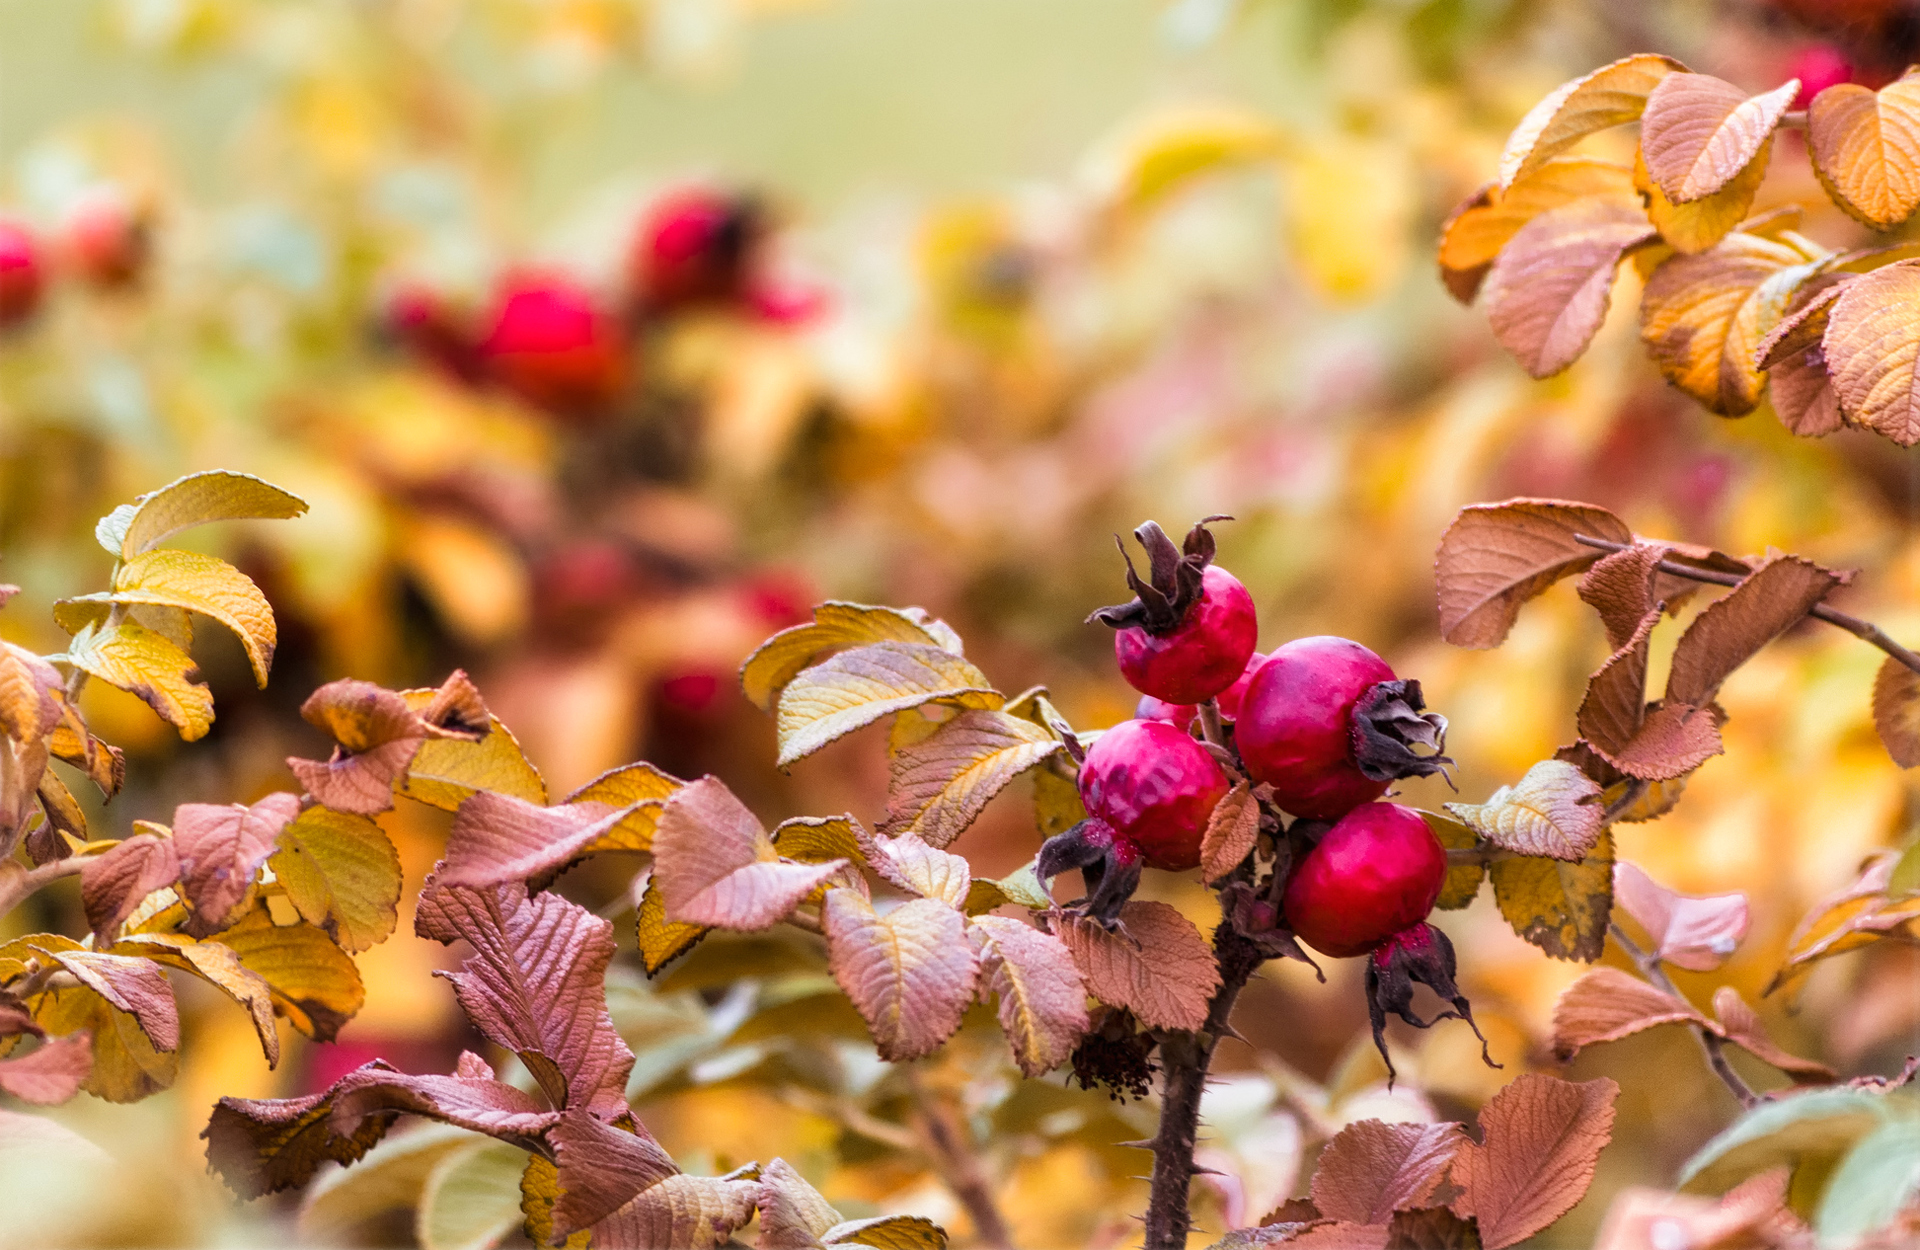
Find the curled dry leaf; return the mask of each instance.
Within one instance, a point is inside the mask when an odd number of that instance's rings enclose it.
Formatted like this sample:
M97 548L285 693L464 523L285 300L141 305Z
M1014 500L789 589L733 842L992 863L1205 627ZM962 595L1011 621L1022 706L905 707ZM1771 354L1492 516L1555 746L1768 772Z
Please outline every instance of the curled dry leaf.
M1523 226L1495 259L1485 281L1487 315L1495 336L1534 378L1545 378L1564 370L1582 354L1606 318L1618 266L1630 250L1658 238L1639 206L1611 200L1581 199L1544 213Z
M1855 84L1838 84L1820 92L1808 107L1808 142L1814 168L1827 192L1846 212L1875 229L1888 230L1908 219L1920 205L1920 75L1912 72L1876 92Z
M1797 78L1770 92L1751 97L1732 84L1706 74L1680 73L1667 76L1648 95L1642 120L1641 149L1648 171L1661 192L1674 204L1685 204L1715 194L1736 178L1765 147L1781 117L1790 107L1801 86Z
M221 941L201 941L182 934L133 934L115 946L113 954L134 964L146 960L192 973L224 993L228 998L248 1012L270 1068L277 1067L280 1054L280 1041L274 1017L274 994L266 979L244 965L238 952Z
M933 848L915 834L905 833L893 838L871 838L866 845L866 860L877 874L892 884L918 897L938 900L954 908L963 908L969 895L971 884L970 867L964 858Z
M1458 1123L1389 1124L1376 1120L1364 1120L1343 1128L1323 1150L1311 1182L1312 1201L1319 1211L1332 1218L1362 1224L1387 1224L1397 1212L1424 1207L1441 1184L1454 1157L1467 1140Z
M1872 705L1875 725L1881 739L1894 762L1904 769L1920 766L1920 674L1890 656L1881 665L1874 682Z
M1455 1214L1476 1220L1481 1240L1487 1250L1502 1250L1546 1228L1578 1202L1590 1185L1599 1153L1610 1140L1618 1085L1607 1078L1575 1084L1539 1074L1523 1074L1497 1094L1478 1114L1484 1144L1464 1143L1453 1164L1452 1181L1464 1190L1450 1205Z
M1647 716L1630 741L1610 756L1610 762L1628 775L1648 782L1668 782L1680 779L1724 750L1718 727L1719 719L1713 708L1698 708L1681 702L1650 706Z
M889 641L940 646L960 655L960 641L951 629L919 608L897 608L827 600L813 609L814 622L777 632L750 655L741 667L740 678L746 697L763 710L771 710L784 687L819 655L830 650Z
M1004 701L980 670L965 659L941 647L920 643L882 642L846 651L799 673L780 692L776 721L780 751L778 763L783 768L837 739L883 717L937 700L950 701L964 708L998 709Z
M1631 204L1634 187L1630 171L1615 163L1584 157L1556 156L1504 190L1492 183L1455 209L1443 227L1439 253L1440 269L1448 288L1462 303L1471 303L1494 259L1523 226L1542 214L1580 199L1599 198Z
M102 942L109 943L119 936L120 927L150 893L173 884L181 871L173 838L144 833L125 839L107 851L84 862L81 868L82 899L89 926Z
M1239 782L1215 806L1203 836L1201 851L1202 878L1210 883L1218 881L1236 869L1253 849L1259 833L1260 808L1247 782Z
M666 803L653 839L654 871L667 921L748 931L768 928L783 919L822 882L847 864L839 859L818 865L785 862L755 816L718 780L708 776L680 790Z
M1640 54L1624 58L1562 85L1534 106L1510 135L1500 159L1500 186L1509 187L1588 134L1641 118L1650 95L1663 79L1686 66L1667 56Z
M1448 810L1492 844L1521 855L1543 856L1576 862L1585 858L1596 844L1603 829L1601 787L1573 765L1559 760L1544 760L1533 765L1516 785L1500 787L1484 804L1446 803Z
M0 1090L29 1104L54 1105L67 1101L80 1091L92 1068L92 1050L90 1034L80 1033L48 1039L26 1054L15 1053L0 1059Z
M276 792L250 807L239 805L184 804L176 809L172 837L180 865L179 892L194 912L184 927L190 935L201 938L224 928L235 919L259 869L274 851L280 831L299 813L300 801L297 795Z
M914 832L932 847L945 847L964 831L998 792L1019 775L1061 750L1063 743L1041 724L1003 711L981 709L964 711L937 726L925 739L897 751L892 758L887 819L881 830L888 833Z
M1631 643L1646 617L1666 598L1657 588L1664 589L1658 566L1670 550L1665 544L1637 541L1630 547L1607 555L1587 570L1578 587L1579 596L1600 615L1610 646L1617 651Z
M1703 708L1712 702L1725 679L1756 652L1802 619L1831 590L1844 582L1843 576L1796 556L1774 555L1696 618L1680 639L1673 654L1665 701Z
M974 950L966 937L967 920L959 910L943 901L927 898L911 899L881 916L858 891L839 889L828 893L822 913L832 975L869 1025L881 1058L898 1062L930 1054L958 1029L961 1018L974 996L978 970Z
M1576 534L1626 544L1633 542L1632 532L1611 512L1591 505L1556 500L1519 498L1496 504L1471 505L1462 509L1442 538L1435 558L1441 632L1451 644L1483 649L1499 645L1511 629L1521 605L1563 578L1582 571L1600 559L1603 552L1576 542Z
M222 469L190 474L117 508L95 526L96 539L118 560L129 560L153 549L175 533L198 525L224 520L297 518L309 509L301 498L252 475Z
M393 807L393 791L428 735L428 726L401 695L369 682L346 680L321 685L301 706L302 718L331 736L340 745L328 762L291 758L286 762L306 790L327 807L366 816L376 815Z
M1020 1071L1030 1079L1049 1072L1063 1063L1089 1027L1085 985L1070 952L1057 936L1040 931L1026 921L1009 917L979 916L968 925L968 933L978 952L981 970L981 992L999 996L998 1017Z
M674 1250L709 1250L722 1245L753 1216L763 1188L759 1181L729 1177L701 1177L679 1174L653 1185L593 1227L594 1245L668 1247Z
M1873 856L1855 882L1814 904L1789 939L1785 960L1766 992L1771 993L1791 977L1817 961L1866 946L1897 934L1912 934L1912 922L1920 918L1920 896L1890 888L1893 871L1901 856L1889 850Z
M1615 867L1615 899L1624 911L1648 933L1653 945L1652 953L1664 961L1691 971L1710 971L1720 966L1746 936L1749 920L1746 895L1738 893L1703 896L1681 895L1658 884L1636 865L1622 860Z
M1691 1005L1618 968L1602 967L1586 973L1563 993L1555 1006L1553 1020L1553 1047L1556 1057L1565 1062L1586 1046L1616 1040L1658 1025L1674 1023L1711 1027L1710 1022Z
M1632 633L1593 676L1576 716L1576 726L1583 740L1606 760L1616 762L1634 743L1646 720L1646 680L1652 630L1658 625L1662 613L1656 608L1645 613Z
M1122 908L1117 930L1110 932L1097 921L1065 912L1056 918L1056 933L1069 950L1091 994L1102 1002L1129 1009L1147 1028L1197 1030L1205 1024L1211 998L1221 982L1211 946L1189 919L1168 904L1134 899Z
M1904 448L1920 442L1920 329L1920 261L1906 261L1873 271L1846 286L1832 305L1822 347L1840 407L1849 419L1881 433Z
M1757 1058L1785 1072L1798 1083L1827 1083L1837 1078L1834 1070L1825 1064L1795 1056L1779 1047L1767 1033L1759 1016L1732 986L1721 986L1715 990L1713 1004L1722 1035Z
M1499 910L1517 934L1554 958L1590 962L1601 956L1611 912L1614 852L1610 832L1604 831L1586 858L1577 863L1542 857L1520 857L1495 861L1488 870Z
M0 731L17 742L32 742L53 732L62 719L63 702L56 694L64 687L60 674L49 662L21 647L0 640Z

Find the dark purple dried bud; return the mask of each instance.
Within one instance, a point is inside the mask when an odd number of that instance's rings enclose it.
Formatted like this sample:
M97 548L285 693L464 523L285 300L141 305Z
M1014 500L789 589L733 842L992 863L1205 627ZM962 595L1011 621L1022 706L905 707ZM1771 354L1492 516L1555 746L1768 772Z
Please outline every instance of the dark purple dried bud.
M1385 1017L1389 1012L1421 1030L1448 1018L1465 1020L1483 1043L1483 1060L1489 1067L1502 1067L1491 1059L1486 1040L1472 1017L1470 1003L1455 984L1456 956L1450 940L1442 931L1422 921L1389 937L1371 952L1367 962L1366 982L1373 1039L1387 1064L1390 1088L1395 1076L1384 1038ZM1453 1006L1425 1022L1412 1012L1413 984L1426 983L1441 998Z
M1294 934L1286 925L1274 901L1244 881L1231 881L1219 891L1223 909L1235 931L1250 941L1267 957L1296 959L1313 968L1322 984L1326 980L1324 972L1299 944Z
M1378 683L1368 689L1355 705L1351 721L1356 764L1363 775L1376 782L1440 774L1452 784L1446 770L1456 762L1443 753L1448 724L1444 715L1426 712L1419 681L1397 680ZM1425 748L1427 754L1416 753L1415 747Z
M1178 548L1155 521L1147 521L1133 532L1148 555L1150 564L1149 580L1141 581L1119 536L1115 540L1127 565L1127 580L1136 597L1128 603L1098 609L1088 617L1088 622L1099 621L1117 630L1138 626L1155 637L1170 633L1182 623L1190 606L1201 597L1203 571L1213 560L1216 544L1206 525L1233 517L1212 514L1194 525L1186 537L1183 548Z
M1145 1098L1150 1091L1152 1074L1157 1070L1150 1058L1157 1043L1151 1035L1139 1031L1130 1012L1123 1008L1102 1005L1094 1011L1090 1029L1071 1056L1071 1080L1077 1080L1084 1091L1097 1084L1107 1087L1111 1099L1118 1102Z
M1120 912L1137 888L1143 867L1139 850L1121 837L1106 822L1092 817L1047 840L1042 846L1034 869L1043 883L1067 869L1080 869L1087 896L1067 905L1067 909L1096 919L1111 931L1117 924Z

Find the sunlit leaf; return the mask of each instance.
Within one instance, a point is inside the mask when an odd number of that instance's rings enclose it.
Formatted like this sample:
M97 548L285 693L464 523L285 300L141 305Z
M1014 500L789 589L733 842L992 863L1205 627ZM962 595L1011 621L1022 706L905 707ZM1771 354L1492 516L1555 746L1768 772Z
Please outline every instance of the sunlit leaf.
M1648 97L1664 78L1686 67L1668 56L1640 54L1618 60L1562 85L1534 106L1510 135L1500 160L1500 186L1509 187L1590 133L1639 119L1647 107Z
M364 951L392 936L396 923L403 878L398 853L388 836L369 818L315 806L304 811L281 830L269 866L303 919L323 930L348 952Z
M770 710L788 682L823 652L834 649L890 641L945 647L959 655L958 639L944 623L933 620L920 608L903 609L829 601L816 606L812 623L784 630L763 643L742 665L740 679L748 699L764 710Z
M1634 187L1631 171L1617 164L1586 157L1554 157L1503 191L1493 183L1456 209L1443 226L1438 261L1449 290L1463 302L1471 302L1493 261L1516 233L1532 219L1576 200L1590 198L1609 199L1631 204Z
M1815 171L1834 202L1865 224L1884 231L1898 225L1920 208L1920 75L1910 73L1876 92L1848 82L1831 86L1817 94L1808 108L1808 142Z
M1920 261L1908 261L1878 269L1847 285L1832 305L1822 346L1832 382L1843 412L1852 420L1882 434L1905 448L1920 441L1920 329Z
M1750 97L1738 87L1706 74L1678 73L1667 76L1649 93L1641 123L1641 151L1652 178L1665 197L1675 204L1686 204L1713 195L1736 179L1769 142L1772 132L1800 90L1797 78L1770 92Z
M1534 378L1547 378L1569 367L1584 351L1605 320L1619 264L1630 251L1658 238L1640 207L1611 200L1588 198L1571 202L1536 216L1518 231L1492 264L1484 285L1487 316L1496 337Z
M71 640L66 655L76 667L143 700L189 742L204 736L213 721L213 700L207 684L195 680L199 673L191 657L166 638L132 621L103 629L87 627Z
M1004 701L980 670L960 656L933 645L883 641L843 652L798 674L781 691L776 719L780 748L779 764L783 767L884 716L936 700L951 701L968 708L997 709Z
M991 799L1014 778L1062 749L1062 743L1047 729L1001 710L966 710L938 725L926 739L894 753L884 833L913 832L933 847L945 847L967 828Z
M1584 858L1598 840L1603 828L1599 786L1572 765L1555 759L1535 763L1515 786L1499 788L1484 804L1447 803L1445 808L1494 845L1519 854L1577 861Z
M856 891L842 889L829 892L822 912L832 974L870 1027L881 1058L897 1061L921 1057L938 1048L959 1026L962 1015L974 997L978 968L974 951L966 936L967 920L957 908L939 899L915 898L881 915Z
M1592 962L1602 954L1611 910L1613 853L1612 836L1604 830L1591 852L1579 863L1539 857L1520 857L1497 861L1488 868L1499 909L1517 934L1555 958Z
M784 918L823 881L844 866L844 860L808 865L784 861L756 817L717 779L707 777L684 788L668 800L654 837L654 881L659 885L665 918L677 923L751 931L768 928Z
M303 499L251 475L221 469L191 474L118 508L98 523L95 533L102 546L118 559L129 560L152 549L180 530L215 521L246 519L287 519L303 515L309 506Z
M1070 952L1057 937L1034 928L1028 921L1006 917L982 916L972 920L967 930L979 952L983 993L990 991L999 997L998 1017L1020 1070L1029 1078L1043 1075L1063 1062L1089 1026L1084 983Z

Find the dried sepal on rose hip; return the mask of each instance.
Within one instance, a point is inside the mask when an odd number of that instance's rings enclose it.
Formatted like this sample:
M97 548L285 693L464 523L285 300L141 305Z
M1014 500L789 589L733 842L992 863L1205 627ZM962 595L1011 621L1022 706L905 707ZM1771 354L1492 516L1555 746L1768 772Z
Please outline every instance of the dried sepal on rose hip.
M1504 1066L1492 1060L1486 1039L1473 1018L1470 1003L1455 983L1456 961L1453 945L1444 932L1423 921L1394 934L1370 952L1365 974L1372 1034L1388 1071L1389 1088L1396 1077L1384 1037L1386 1014L1391 1013L1421 1030L1448 1018L1464 1020L1482 1043L1483 1062L1494 1069ZM1424 983L1452 1006L1428 1020L1421 1020L1411 1007L1415 983Z
M1089 818L1044 843L1035 869L1044 880L1070 868L1081 869L1088 893L1082 906L1086 914L1111 925L1137 885L1142 864L1174 872L1198 867L1209 816L1229 788L1225 773L1207 749L1182 730L1162 721L1128 720L1104 732L1087 750L1078 774L1078 789Z
M1318 636L1293 640L1274 650L1253 674L1242 697L1235 729L1235 743L1253 779L1272 785L1275 803L1293 816L1335 821L1356 807L1381 797L1395 779L1444 773L1453 761L1444 754L1446 718L1426 711L1418 681L1399 680L1384 660L1363 645L1340 637Z
M1149 579L1142 581L1120 542L1133 601L1096 610L1088 619L1114 627L1116 656L1123 675L1136 690L1173 705L1196 704L1228 690L1242 674L1257 642L1257 619L1251 596L1234 576L1212 563L1216 543L1206 525L1229 517L1211 515L1194 526L1179 549L1154 521L1143 523L1134 533L1150 558Z

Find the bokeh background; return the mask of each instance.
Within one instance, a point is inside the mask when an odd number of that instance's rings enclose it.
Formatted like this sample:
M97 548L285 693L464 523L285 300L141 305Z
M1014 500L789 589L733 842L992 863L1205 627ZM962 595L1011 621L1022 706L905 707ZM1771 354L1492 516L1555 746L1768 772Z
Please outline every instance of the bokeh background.
M1110 725L1132 709L1091 608L1126 598L1111 534L1223 512L1221 558L1255 593L1265 649L1301 633L1342 632L1382 652L1451 718L1464 796L1478 799L1560 745L1605 639L1566 586L1531 607L1501 651L1461 653L1437 639L1430 561L1439 534L1461 504L1527 493L1603 502L1641 531L1749 552L1778 546L1865 571L1842 601L1910 644L1920 637L1920 457L1866 433L1795 441L1768 412L1721 421L1664 386L1639 350L1629 284L1591 351L1563 376L1532 383L1437 282L1431 248L1446 212L1490 177L1507 130L1554 84L1629 51L1659 50L1757 91L1788 77L1880 83L1920 55L1920 10L1896 0L301 0L0 0L0 215L32 231L51 277L39 311L0 336L0 578L22 585L0 635L51 652L64 645L47 605L105 581L92 523L115 504L199 467L255 471L313 502L305 520L210 532L275 603L283 644L265 692L219 630L196 644L219 707L212 734L188 746L132 697L91 682L85 714L129 755L129 781L97 828L290 786L283 757L322 749L296 712L313 685L342 675L419 686L465 666L559 793L630 759L722 778L767 816L884 811L884 730L857 735L780 775L769 721L737 693L737 662L821 597L922 605L953 623L1003 690L1044 682L1075 725ZM918 1081L953 1110L1022 1247L1126 1245L1143 1202L1140 1107L1012 1075L989 1022L913 1074L883 1072L803 944L713 942L656 984L623 970L613 1005L642 1064L640 1115L693 1171L783 1154L850 1215L907 1210L971 1231L900 1089ZM188 1029L176 1088L135 1107L80 1100L52 1112L119 1162L0 1176L0 1243L25 1245L516 1244L512 1170L456 1133L421 1139L388 1188L236 1206L205 1170L196 1136L217 1096L301 1093L378 1054L409 1070L445 1070L469 1038L405 912L398 936L360 959L369 1003L332 1046L296 1039L269 1072L242 1012L183 990ZM1724 975L1755 1000L1806 906L1915 825L1916 791L1875 741L1867 701L1878 653L1836 631L1800 630L1727 684L1728 744L1670 816L1617 831L1620 852L1677 889L1749 892L1755 929ZM1516 940L1487 895L1445 919L1501 1072L1486 1071L1464 1029L1393 1033L1411 1080L1386 1093L1354 969L1270 965L1245 995L1213 1098L1202 1226L1217 1233L1302 1190L1318 1143L1352 1119L1463 1117L1520 1070L1558 1070L1544 1044L1554 996L1580 972ZM1736 1108L1673 1029L1588 1052L1571 1073L1621 1081L1620 1118L1592 1197L1539 1244L1583 1246L1619 1185L1662 1183ZM1780 1040L1850 1072L1891 1070L1920 1040L1920 963L1888 943L1829 965L1763 1009ZM1809 235L1838 248L1862 233L1819 195L1798 134L1785 133L1757 207L1805 201ZM1040 841L1023 781L958 845L988 875L1025 863ZM737 267L667 291L672 231L720 214L743 242ZM415 890L443 843L444 815L409 803L385 817ZM561 887L610 916L632 915L618 874L583 869ZM75 926L78 896L53 890L9 927ZM1163 875L1147 887L1207 923L1208 895ZM145 238L131 277L115 278L99 249ZM1422 806L1453 797L1431 779L1405 786Z

